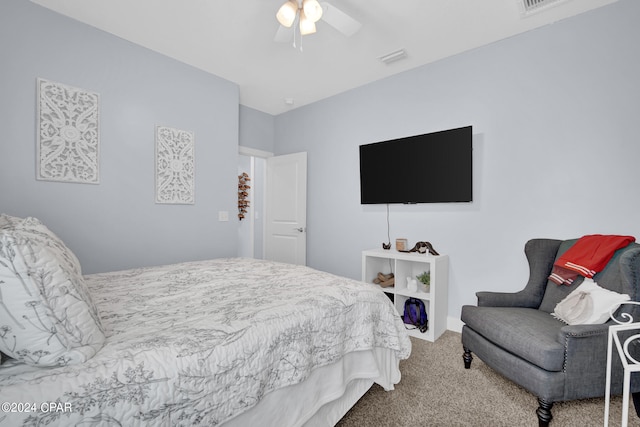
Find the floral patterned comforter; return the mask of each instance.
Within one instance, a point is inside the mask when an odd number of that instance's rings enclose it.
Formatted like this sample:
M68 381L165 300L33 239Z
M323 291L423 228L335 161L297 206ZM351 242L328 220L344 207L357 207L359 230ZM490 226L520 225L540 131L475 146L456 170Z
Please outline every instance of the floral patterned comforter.
M208 426L217 425L252 407L271 391L303 381L314 368L331 364L347 353L377 347L392 349L400 360L409 357L411 345L402 322L387 297L372 285L321 272L307 267L251 259L229 258L90 275L85 278L100 313L107 337L105 345L93 358L82 364L56 368L36 368L5 362L0 368L0 400L7 402L0 412L0 426L37 425L135 425Z

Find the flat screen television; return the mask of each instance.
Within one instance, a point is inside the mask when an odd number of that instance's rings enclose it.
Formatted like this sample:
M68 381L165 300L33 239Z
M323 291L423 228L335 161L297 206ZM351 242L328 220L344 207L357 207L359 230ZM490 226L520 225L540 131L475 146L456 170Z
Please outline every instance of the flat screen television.
M360 156L360 178L361 204L398 204L464 202L472 202L472 125L454 129L363 145L359 146Z

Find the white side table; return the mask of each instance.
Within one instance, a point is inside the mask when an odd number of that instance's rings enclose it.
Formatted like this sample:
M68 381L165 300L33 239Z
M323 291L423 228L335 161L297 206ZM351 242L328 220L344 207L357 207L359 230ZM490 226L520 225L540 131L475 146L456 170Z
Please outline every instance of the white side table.
M614 342L617 351L617 355L620 359L624 368L623 389L622 416L621 427L627 427L628 419L630 381L631 373L636 372L640 372L640 362L629 355L628 347L631 342L640 338L640 322L609 326L608 341L606 383L604 422L604 426L608 427L609 418L611 382L611 370ZM622 331L632 331L637 329L638 333L631 336L621 343L618 333Z

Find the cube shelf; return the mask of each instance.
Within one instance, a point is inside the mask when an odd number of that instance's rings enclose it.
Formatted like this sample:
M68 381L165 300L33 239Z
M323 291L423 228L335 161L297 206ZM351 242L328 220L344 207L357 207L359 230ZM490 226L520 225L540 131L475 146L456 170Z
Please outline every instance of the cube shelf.
M427 331L423 333L416 329L407 330L411 336L433 342L446 330L448 306L448 256L399 252L395 250L371 249L362 252L362 280L371 284L380 271L385 274L393 272L395 279L395 286L380 288L390 296L399 315L403 314L405 301L411 297L422 299L425 304L429 322ZM418 291L412 291L407 288L407 278L414 278L424 272L430 272L430 285L428 290L422 288L422 284L418 281Z

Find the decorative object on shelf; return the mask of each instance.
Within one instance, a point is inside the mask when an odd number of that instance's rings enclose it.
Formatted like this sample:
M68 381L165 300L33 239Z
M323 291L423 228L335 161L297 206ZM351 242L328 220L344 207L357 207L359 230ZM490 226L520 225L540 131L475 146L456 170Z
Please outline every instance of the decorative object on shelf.
M382 243L382 248L385 250L390 250L391 246L390 242L388 243Z
M384 288L386 287L390 287L394 286L395 282L394 274L392 273L384 274L380 271L377 276L373 281L373 283L377 284Z
M421 241L416 243L414 247L410 250L402 250L398 249L398 251L403 252L411 252L426 253L427 251L432 255L436 256L440 254L435 250L431 244L432 243L426 242Z
M407 276L407 289L412 292L417 292L418 289L417 280L409 276L408 278Z
M156 126L156 203L169 204L194 204L194 136L192 132L161 126Z
M249 194L248 190L251 188L247 183L251 180L249 176L245 171L242 174L238 176L238 216L239 220L245 219L245 215L250 204L250 202L247 198Z
M407 239L402 238L398 238L397 240L396 238L396 250L401 251L406 251L407 249L408 243Z
M426 271L415 277L417 280L421 282L424 286L424 291L428 293L430 290L430 272Z
M95 184L99 184L99 94L39 78L37 82L38 99L37 104L38 113L37 148L37 180L43 180Z

